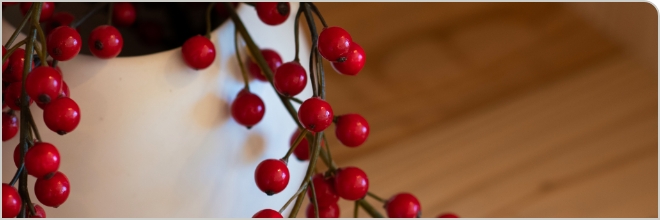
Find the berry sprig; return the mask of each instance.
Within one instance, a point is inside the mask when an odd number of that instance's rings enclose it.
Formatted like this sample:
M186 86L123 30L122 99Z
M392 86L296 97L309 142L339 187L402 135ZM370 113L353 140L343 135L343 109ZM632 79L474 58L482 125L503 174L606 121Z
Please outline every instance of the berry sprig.
M3 186L3 217L46 217L45 211L40 205L32 203L27 186L28 175L35 177L34 193L38 201L45 206L57 208L67 200L70 192L70 184L66 175L59 170L61 161L58 149L52 144L43 141L29 107L34 101L43 111L43 119L46 126L53 132L64 135L75 130L80 122L81 115L79 106L70 96L70 92L60 68L56 66L59 61L66 61L75 58L79 53L83 42L76 28L99 10L105 7L112 9L112 4L100 3L78 20L74 21L73 16L65 12L54 13L55 6L53 2L38 3L21 3L20 8L25 17L3 47L3 141L9 140L19 134L19 142L14 151L14 160L17 170L11 181ZM91 53L98 58L107 59L118 56L123 46L122 35L111 25L102 25L93 30L88 41ZM28 36L14 44L21 30L28 26ZM40 27L46 23L47 33ZM16 118L15 111L20 111L20 117ZM18 183L18 190L12 186ZM49 55L53 60L48 60Z

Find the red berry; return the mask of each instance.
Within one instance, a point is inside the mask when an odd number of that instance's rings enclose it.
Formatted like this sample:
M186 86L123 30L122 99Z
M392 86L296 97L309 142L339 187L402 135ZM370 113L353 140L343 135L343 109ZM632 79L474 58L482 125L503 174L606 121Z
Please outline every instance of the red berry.
M308 160L310 157L310 149L308 141L306 137L300 141L300 142L296 148L295 148L293 153L298 160L303 161ZM292 147L295 142L296 139L300 133L300 130L296 129L296 130L291 137L290 142L290 146Z
M123 38L121 34L115 27L108 25L101 25L92 30L88 39L88 46L92 54L97 57L102 59L106 59L113 58L119 55L122 49L123 45Z
M5 102L11 109L16 110L20 110L21 103L20 99L22 90L22 83L20 82L15 82L11 84L10 84L5 94ZM33 100L28 97L29 102L28 106L32 104Z
M37 198L43 205L57 208L66 201L69 195L70 191L70 184L68 178L61 172L57 171L36 180L34 187L34 192Z
M367 193L369 185L367 176L365 172L358 168L354 167L347 167L345 168L338 169L335 178L335 189L338 195L342 198L349 200L358 200L364 198Z
M350 47L352 43L352 39L349 33L343 29L339 27L329 27L323 29L323 31L319 34L317 44L318 49L321 56L328 60L333 62L338 61L345 60L349 52Z
M291 97L297 95L302 92L305 87L307 82L307 78L305 70L299 63L294 61L295 62L288 62L283 64L277 68L274 74L274 86L277 91L282 95Z
M126 2L117 2L113 4L113 10L112 19L114 24L121 26L128 26L132 25L135 21L136 17L136 12L135 8L132 3Z
M282 64L282 60L279 54L273 50L269 49L262 49L261 53L270 69L274 73ZM250 73L253 77L262 81L268 81L265 75L261 70L258 64L250 58L247 58L247 66Z
M278 25L284 22L288 17L290 13L290 4L287 2L256 2L255 6L257 14L261 21L269 25Z
M389 218L421 218L421 206L419 202L416 197L411 194L407 193L401 193L391 197L385 204L385 209L387 210L387 214Z
M339 197L335 191L334 186L334 178L325 178L324 175L319 173L312 177L312 181L314 185L314 190L319 207L325 207L338 203ZM311 188L307 192L308 198L312 201L312 193Z
M192 68L197 70L204 69L208 67L212 64L215 59L216 55L215 47L213 43L208 39L200 35L196 35L188 39L183 45L181 50L183 58L187 65Z
M2 207L2 218L13 218L17 216L20 211L22 203L22 200L18 192L15 188L8 184L2 183L2 194L3 198Z
M46 23L44 31L48 35L56 28L62 26L70 26L70 25L75 19L75 18L71 13L65 12L58 12L53 14L49 22L47 23Z
M333 204L326 206L321 206L320 203L318 207L319 211L319 218L339 218L340 212L339 207L337 203L333 203ZM314 206L312 203L309 203L307 208L306 211L306 217L309 218L316 218Z
M231 112L234 119L240 124L249 128L255 125L262 120L265 113L265 107L264 103L260 97L244 89L239 92L236 98L231 105Z
M253 218L283 218L283 216L277 211L270 209L264 209L256 213L251 217Z
M19 128L18 118L16 116L13 112L11 113L7 112L3 112L2 115L2 140L5 141L9 140L14 137L15 137L18 132Z
M7 59L2 65L2 71L4 72L6 69L7 68L9 59ZM4 57L7 52L6 48L3 45L2 47L2 56Z
M346 114L338 117L336 121L335 133L339 141L343 144L349 147L355 147L359 146L365 142L368 136L370 131L368 122L359 114Z
M80 109L76 102L70 98L64 97L55 100L45 107L43 114L44 121L47 127L58 134L63 135L72 131L77 127L80 121L81 114Z
M49 67L40 66L32 70L27 77L26 84L26 91L30 98L42 104L47 104L56 99L60 95L62 88L62 76L55 68Z
M66 98L70 97L70 91L68 86L65 81L62 81L62 91L61 91L59 96L57 97L68 97Z
M335 71L341 74L348 75L357 75L361 70L364 66L366 61L366 55L363 49L357 43L353 42L350 47L349 52L346 56L346 60L342 62L332 62L331 64Z
M325 101L317 97L313 97L304 101L300 107L298 113L298 118L304 127L308 130L314 132L319 132L325 130L332 122L334 115L331 106Z
M288 184L290 176L289 171L286 164L282 160L276 159L268 159L263 161L256 167L255 174L255 181L259 189L264 192L268 195L273 195L278 193L284 190Z
M8 62L6 71L3 71L3 80L9 82L17 82L22 80L23 72L25 57L25 50L21 48L17 48L9 57L7 62ZM31 69L35 66L33 61Z
M66 61L71 59L76 56L80 52L82 44L81 37L77 30L68 26L61 26L56 28L48 35L47 44L48 52L55 60L62 61Z
M27 217L30 218L46 218L46 213L44 209L44 208L37 204L33 204L35 210L35 214L33 215L31 215L29 211L27 214Z
M53 14L55 7L55 6L54 2L43 2L41 12L39 19L39 22L43 22L49 20ZM32 4L32 2L22 2L20 5L21 14L25 16L29 10Z
M445 213L438 215L438 218L459 218L459 216L453 213Z
M30 175L40 178L50 173L57 171L60 165L60 155L56 147L50 143L42 142L36 142L27 152L25 158L25 168Z

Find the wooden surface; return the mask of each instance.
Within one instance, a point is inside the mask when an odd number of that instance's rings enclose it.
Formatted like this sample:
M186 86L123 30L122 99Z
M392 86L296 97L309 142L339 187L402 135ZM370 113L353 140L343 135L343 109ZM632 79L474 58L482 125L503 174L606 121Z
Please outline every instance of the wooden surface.
M368 141L360 148L345 148L334 138L330 138L334 158L340 166L359 166L368 173L372 191L384 198L405 190L418 196L422 204L424 217L434 217L442 212L453 211L464 217L658 217L658 135L657 15L654 7L645 3L317 3L329 24L345 27L364 48L368 56L366 68L357 77L339 76L327 64L327 92L336 114L358 112L366 117L372 128ZM352 203L341 201L342 217L352 217ZM328 135L334 136L333 128Z

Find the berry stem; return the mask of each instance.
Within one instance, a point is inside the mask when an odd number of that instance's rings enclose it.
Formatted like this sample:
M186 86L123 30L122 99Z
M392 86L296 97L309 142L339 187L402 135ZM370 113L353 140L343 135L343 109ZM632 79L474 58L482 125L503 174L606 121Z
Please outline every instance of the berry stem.
M299 104L302 104L302 101L300 99L293 97L288 98L292 101L293 101Z
M371 192L370 193L368 190L367 195L375 199L380 202L384 203L387 201L385 200Z
M20 176L24 169L24 164L22 163L21 162L20 166L15 174L9 183L9 185L13 186L18 181Z
M363 199L359 199L361 200L356 201L371 217L376 218L383 218L382 214L379 213L376 209Z
M288 159L295 149L296 148L297 148L299 144L308 132L308 130L304 129L299 134L295 140L293 144L289 149L285 155L282 159L285 163L288 163Z
M329 170L334 171L337 169L332 158L328 141L327 140L325 133L323 136L324 145L325 143L326 152L322 152L322 156L325 156L327 160L328 162L325 164L328 166ZM325 153L325 155L323 154Z
M306 185L303 187L302 187L293 195L291 197L283 206L279 211L280 213L284 212L284 211L292 201L296 198L305 190L306 186Z
M303 11L301 7L299 7L295 17L294 28L295 49L295 55L294 60L295 62L299 62L299 21L300 15L301 15Z
M311 189L311 196L312 194L311 202L313 203L315 214L315 218L319 218L319 210L318 203L315 191L314 182L310 180L309 181Z
M44 32L41 27L38 21L37 20L33 20L33 26L36 28L40 43L41 47L42 48L36 50L38 55L42 62L41 63L42 66L47 66L46 57L48 53L47 51L46 38Z
M317 16L321 22L324 27L325 28L329 27L328 26L323 17L318 9L314 4L315 3L312 2L308 3L312 8L313 11Z
M311 34L312 42L312 48L310 52L310 62L309 60L310 77L314 90L314 97L318 97L322 94L320 86L319 81L317 81L318 77L317 72L318 74L318 67L316 72L312 70L314 70L315 56L317 57L319 56L317 52L317 46L318 36L313 18L311 14L309 3L300 3L304 10L305 17Z
M36 138L40 143L42 140L39 132L32 114L31 111L28 111L27 113L29 122L33 132L36 137ZM44 63L46 62L41 62Z
M33 9L35 6L35 4L33 4L30 9L26 14L25 17L18 27L13 33L10 38L5 45L5 48L9 48L13 42L18 36L19 34L26 25L29 20L30 20L32 13ZM3 62L4 64L4 60L3 58ZM6 53L9 54L11 53Z
M359 209L357 208L359 208L358 203L356 200L354 203L353 216L353 218L358 218L358 213Z
M103 2L98 4L89 11L89 12L79 19L73 22L70 27L75 29L77 27L80 25L90 17L95 14L101 9L105 6L109 4L108 2Z
M259 47L255 43L247 31L242 21L238 16L233 6L228 2L223 2L227 10L230 14L231 19L235 24L236 28L239 32L243 38L248 48L250 53L253 55L254 59L260 67L273 88L275 90L273 83L273 73L270 69L261 53ZM297 119L297 112L291 103L287 101L288 99L280 94L276 91L281 101L285 106L287 110L291 116L297 124L299 128L303 128L299 121Z
M205 37L210 39L211 25L211 14L213 7L215 4L215 2L211 2L207 8L206 13L206 32Z
M46 56L42 53L41 48L38 44L35 44L34 46L36 54L36 55L39 59L39 62L35 61L35 65L47 66L47 62L41 62L41 60L45 60Z
M314 137L313 148L312 153L305 177L303 182L301 185L301 187L308 182L310 182L311 178L314 173L315 168L318 157L319 157L321 140L322 140L323 131L319 131L321 132L316 133ZM300 195L299 197L299 201L297 201L292 211L289 216L291 218L295 217L297 214L299 210L302 203L302 199Z
M107 23L108 25L112 25L113 11L113 4L115 4L111 2L110 4L109 2L108 11L108 18Z
M239 50L239 39L238 41L239 35L239 33L236 29L235 34L235 40L234 44L236 53L237 60L239 64L243 78L245 86L245 88L248 92L250 91L249 86L249 82L248 75L241 57Z

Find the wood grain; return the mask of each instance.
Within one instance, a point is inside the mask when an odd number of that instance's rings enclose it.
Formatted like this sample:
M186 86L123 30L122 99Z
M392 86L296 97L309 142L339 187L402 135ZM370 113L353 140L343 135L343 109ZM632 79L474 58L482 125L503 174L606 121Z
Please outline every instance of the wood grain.
M334 159L341 165L359 166L369 174L372 191L384 197L405 191L418 195L423 207L423 217L434 217L442 212L453 211L464 217L658 217L658 196L658 121L657 64L647 60L657 60L657 19L653 6L645 3L607 3L579 3L489 3L317 3L329 24L346 28L368 54L367 65L358 77L335 75L330 66L326 65L328 98L337 114L359 112L369 120L372 130L368 141L360 148L346 148L330 137ZM352 217L352 202L341 201L342 217ZM597 14L631 18L613 23L599 18ZM651 54L640 45L656 47ZM636 37L617 32L634 32Z

